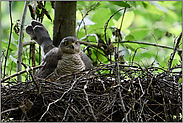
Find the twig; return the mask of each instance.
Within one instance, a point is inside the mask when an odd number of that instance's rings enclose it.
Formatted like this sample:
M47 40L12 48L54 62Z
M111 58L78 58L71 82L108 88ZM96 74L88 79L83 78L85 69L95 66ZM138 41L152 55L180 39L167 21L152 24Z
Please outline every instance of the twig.
M35 40L31 40L29 41L23 42L23 47L28 46L26 45L36 44L36 41Z
M17 73L7 77L1 80L1 82L3 82L13 77L24 73L29 71L37 69L43 67L43 65L40 65L35 67L29 68L28 68L25 70L18 72Z
M126 8L125 6L124 11L122 17L122 18L119 30L123 29L122 28L124 17L124 16L126 12Z
M31 77L33 81L36 86L38 92L39 94L39 88L37 83L36 83L34 78L30 70L28 71L31 76ZM27 67L22 61L21 63L25 68L26 70L27 68Z
M121 85L120 76L120 74L118 60L118 50L116 46L115 48L115 62L116 70L117 84L120 85L117 90L118 90L120 100L122 109L125 117L125 121L128 122L128 120L126 116L127 116L126 113L128 111L126 111L124 103L123 98L121 94L122 89L121 91L120 86L124 87Z
M167 70L168 72L168 76L166 77L168 77L170 73L170 69L172 64L173 59L177 50L179 46L180 41L182 37L182 32L181 32L178 39L177 38L177 42L173 52L171 55L170 60L169 58L168 70Z
M169 46L160 45L151 43L144 42L134 41L120 41L119 43L132 43L141 44L148 45L161 47L162 48L173 49L175 49ZM177 47L177 51L182 51L182 49L178 49ZM119 42L112 42L114 43L118 43Z
M106 30L109 22L114 15L120 11L124 9L120 9L117 11L112 15L110 17L105 24L104 28L104 32L106 43L107 41Z
M1 112L1 114L3 114L10 111L18 110L20 108L18 107L9 109L6 110Z
M95 121L97 122L97 119L95 115L94 116L94 112L90 103L88 99L88 95L85 90L86 90L88 84L88 80L84 86L84 89L83 90L85 94L85 97L87 98L85 98L90 108L90 110Z
M23 43L22 45L23 35L23 28L26 15L28 5L30 1L25 1L25 3L23 13L21 20L20 30L19 33L18 48L17 63L17 72L21 71L21 67L23 67L21 65L22 57ZM17 81L21 81L22 80L21 75L18 75L17 77Z
M11 2L13 1L9 1L9 5L10 19L11 25L10 30L9 41L6 53L4 67L4 72L3 79L5 76L5 71L6 65L8 54L9 49L11 41L12 30L13 24L12 20L11 7Z
M69 108L70 108L71 104L69 103L67 108L64 114L64 116L61 122L64 122L66 116ZM71 103L73 100L72 98Z

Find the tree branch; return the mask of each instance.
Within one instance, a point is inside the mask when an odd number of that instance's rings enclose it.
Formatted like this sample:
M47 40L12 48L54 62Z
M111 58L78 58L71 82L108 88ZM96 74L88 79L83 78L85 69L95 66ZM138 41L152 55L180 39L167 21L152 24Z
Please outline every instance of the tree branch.
M21 22L19 34L18 48L17 63L17 72L21 71L21 66L22 68L21 64L22 58L23 42L22 44L23 36L23 28L26 15L27 9L27 7L30 1L25 1L25 3L23 13L21 20ZM18 81L21 81L22 80L21 75L18 75L17 78Z
M43 67L43 65L40 65L35 67L29 68L28 68L25 70L18 72L17 73L7 77L1 80L1 82L3 82L11 78L24 73L26 72L30 72L29 71L37 69Z
M9 1L9 5L10 17L11 26L10 29L11 27L10 32L9 40L8 47L6 52L5 61L4 68L4 72L3 79L5 76L5 71L6 65L8 54L9 49L11 41L12 29L13 24L12 20L11 9L11 1Z
M122 41L118 42L112 42L115 43L132 43L141 44L148 45L155 46L163 48L172 49L174 50L174 48L169 46L160 45L151 43L144 42L134 41ZM177 49L177 51L182 51L182 49Z

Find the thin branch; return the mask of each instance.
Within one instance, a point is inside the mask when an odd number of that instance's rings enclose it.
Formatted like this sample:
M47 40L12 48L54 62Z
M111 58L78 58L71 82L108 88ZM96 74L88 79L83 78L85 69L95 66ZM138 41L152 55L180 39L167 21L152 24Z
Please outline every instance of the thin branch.
M26 45L36 44L36 41L35 40L31 40L29 41L23 42L23 47L28 46Z
M39 94L39 87L37 83L35 81L34 77L31 72L30 70L28 71L31 76L31 77L33 81L36 86L36 87ZM25 69L29 68L22 62L21 64L25 67Z
M22 58L23 42L22 44L23 36L23 28L26 15L28 5L30 1L25 1L25 3L23 13L21 20L21 22L19 34L18 48L17 63L17 72L21 71L21 66L22 68L21 64ZM17 78L18 81L21 81L22 80L21 75L18 75Z
M93 108L92 107L90 103L88 98L88 94L86 93L86 89L88 84L88 80L84 86L84 89L83 90L85 94L85 97L87 98L85 98L90 108L90 112L91 112L93 117L96 122L97 122L97 119L95 115L94 114Z
M1 114L5 114L4 113L12 111L17 110L20 108L18 107L9 109L6 110L1 112Z
M120 41L119 43L132 43L141 44L154 46L161 47L161 48L174 49L173 47L161 45L150 43L145 42L133 41ZM182 49L178 49L177 47L177 51L182 51ZM114 43L118 43L119 42L112 42Z
M11 1L9 1L9 5L10 17L11 26L10 29L11 27L10 32L9 40L8 47L6 52L5 61L4 68L4 72L3 79L5 76L5 71L6 65L8 54L9 49L11 41L12 30L13 26L12 18L11 9Z
M168 71L167 69L168 72L168 76L170 74L170 70L172 63L174 57L177 50L179 46L180 41L182 37L182 32L181 32L178 39L177 38L177 42L173 52L171 55L170 59L169 60ZM176 40L176 39L175 38L175 40Z
M3 82L11 78L24 73L26 72L30 72L29 71L37 69L43 67L43 65L40 65L35 67L29 68L28 68L25 70L18 72L17 73L7 77L1 80L1 82Z
M107 38L106 33L107 27L109 22L114 15L120 11L124 9L120 9L117 11L112 15L110 17L105 24L104 29L104 33L106 42L107 42Z
M126 12L126 8L125 6L124 10L121 22L119 30L123 29L122 28L124 17L124 16Z

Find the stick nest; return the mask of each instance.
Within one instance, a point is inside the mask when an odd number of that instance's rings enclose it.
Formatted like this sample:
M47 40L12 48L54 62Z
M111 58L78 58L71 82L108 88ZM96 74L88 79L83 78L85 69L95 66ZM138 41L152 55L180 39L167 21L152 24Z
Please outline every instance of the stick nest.
M74 79L69 79L56 82L50 82L45 80L37 79L33 80L31 79L24 82L18 82L6 81L6 86L1 86L1 97L2 101L1 108L2 112L1 115L2 121L10 121L14 122L19 121L60 121L80 121L84 122L89 121L119 121L117 122L125 121L132 122L165 121L180 121L182 120L180 116L182 111L182 88L180 83L178 82L182 75L182 71L176 72L182 67L178 65L171 69L170 73L164 69L155 67L149 67L143 68L138 65L126 65L119 62L115 62L110 64L98 66L89 71L82 72L81 76L77 77L73 74ZM161 69L162 73L157 71Z

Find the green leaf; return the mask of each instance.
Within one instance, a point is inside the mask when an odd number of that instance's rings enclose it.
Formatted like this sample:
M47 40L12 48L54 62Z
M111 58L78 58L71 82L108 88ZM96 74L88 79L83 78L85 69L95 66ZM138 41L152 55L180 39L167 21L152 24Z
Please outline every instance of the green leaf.
M125 40L129 41L133 41L134 40L134 36L133 35L129 35L125 37Z
M132 23L135 17L135 15L133 11L129 11L125 13L122 25L122 27L121 31L125 31L128 27L129 29L129 27ZM121 23L122 19L122 15L117 21L114 20L113 22L115 23L115 27L120 28Z
M127 3L122 1L108 1L112 4L117 5L123 7L129 7L131 6Z
M106 8L102 8L100 9L95 11L95 14L92 16L91 21L95 22L95 24L90 26L88 33L89 32L95 30L97 29L95 28L104 28L105 24L109 19L111 15L111 13L110 9ZM112 20L110 20L108 24L108 26L113 26L114 24Z
M138 28L140 29L136 29L131 32L130 35L134 36L135 40L141 40L145 38L149 31L154 31L152 29L148 28Z

